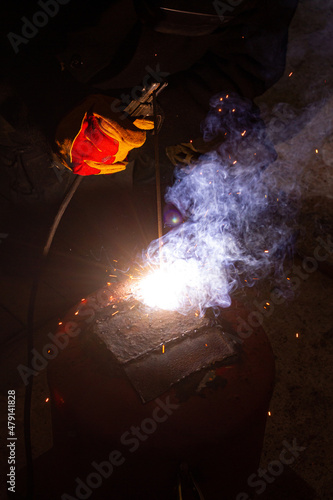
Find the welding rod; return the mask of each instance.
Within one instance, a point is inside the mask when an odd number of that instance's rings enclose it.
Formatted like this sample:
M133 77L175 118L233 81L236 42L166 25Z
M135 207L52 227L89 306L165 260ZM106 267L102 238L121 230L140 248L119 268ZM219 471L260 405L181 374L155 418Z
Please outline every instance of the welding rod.
M162 213L161 190L160 170L159 161L159 153L158 130L157 105L156 96L156 89L153 93L153 104L154 126L154 140L155 162L156 186L157 208L158 235L159 241L159 246L160 252L162 245Z

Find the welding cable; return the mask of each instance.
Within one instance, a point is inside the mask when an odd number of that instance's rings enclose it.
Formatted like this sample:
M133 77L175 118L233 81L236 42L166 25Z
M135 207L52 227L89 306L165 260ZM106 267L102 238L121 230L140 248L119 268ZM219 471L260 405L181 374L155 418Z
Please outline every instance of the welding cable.
M77 176L71 185L60 206L48 234L41 258L40 264L35 274L30 294L27 319L27 366L29 371L32 372L32 365L34 342L34 316L36 300L38 288L48 254L55 234L61 220L74 194L83 178L82 176ZM30 377L26 387L24 405L24 435L26 462L27 478L26 491L26 500L33 500L34 490L34 476L32 452L31 439L31 407L33 384L33 377Z

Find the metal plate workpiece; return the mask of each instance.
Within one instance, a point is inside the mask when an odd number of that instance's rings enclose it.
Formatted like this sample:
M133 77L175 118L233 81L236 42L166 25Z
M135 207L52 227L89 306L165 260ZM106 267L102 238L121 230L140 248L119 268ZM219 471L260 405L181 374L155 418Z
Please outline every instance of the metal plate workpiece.
M143 401L147 401L157 397L170 388L173 384L198 371L208 367L214 363L229 359L235 355L235 351L232 344L231 345L226 342L222 335L221 329L212 327L214 328L200 330L195 333L167 343L147 355L128 363L124 367L125 371Z
M199 318L193 314L185 316L175 312L158 310L149 308L135 301L118 302L98 317L93 327L93 332L122 366L126 374L143 401L147 402L159 396L177 382L192 374L219 362L231 362L237 353L234 343L224 336L221 326L205 317Z

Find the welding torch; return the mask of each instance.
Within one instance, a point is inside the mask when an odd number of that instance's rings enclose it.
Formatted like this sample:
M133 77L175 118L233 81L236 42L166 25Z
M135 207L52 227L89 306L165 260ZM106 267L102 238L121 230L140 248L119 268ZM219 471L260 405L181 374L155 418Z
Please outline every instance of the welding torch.
M157 103L157 97L167 85L167 82L153 82L147 89L143 88L142 90L142 94L138 99L131 101L129 105L124 110L127 116L132 117L143 117L141 118L153 117L154 121L154 146L155 164L156 186L157 212L158 233L158 237L160 241L160 250L162 243L161 239L163 234L162 207L160 177L159 154L158 134L161 128L163 121L163 115L158 108Z
M124 110L125 116L138 118L139 117L145 118L149 117L153 117L156 110L154 112L154 98L156 98L168 84L167 82L153 82L147 89L145 88L142 89L142 95L137 99L132 100L127 106ZM163 116L161 113L157 113L157 131L158 133L162 125L163 121ZM155 134L157 132L154 129Z

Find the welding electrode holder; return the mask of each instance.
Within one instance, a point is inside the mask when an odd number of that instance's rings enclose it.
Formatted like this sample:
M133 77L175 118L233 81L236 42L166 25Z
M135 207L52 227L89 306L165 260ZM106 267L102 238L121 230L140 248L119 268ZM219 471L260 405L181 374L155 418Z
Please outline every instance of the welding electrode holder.
M168 84L167 82L153 82L147 89L145 88L142 89L142 95L137 99L132 100L124 110L124 112L129 119L133 119L141 118L146 119L154 117L154 108L153 103L154 95L155 93L156 98ZM164 119L164 115L161 107L159 105L157 108L157 133L159 132L162 126ZM156 131L152 131L153 135Z

